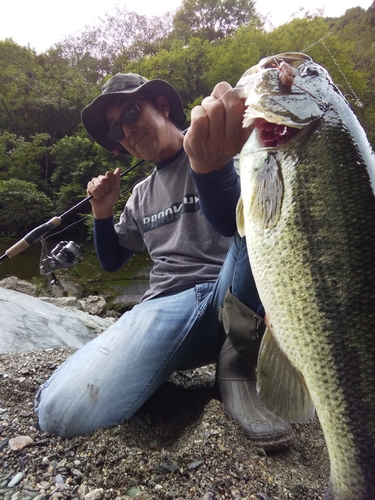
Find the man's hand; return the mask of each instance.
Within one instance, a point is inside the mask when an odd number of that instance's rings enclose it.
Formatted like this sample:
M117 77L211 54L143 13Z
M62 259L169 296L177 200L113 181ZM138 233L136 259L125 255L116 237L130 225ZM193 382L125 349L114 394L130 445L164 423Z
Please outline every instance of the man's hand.
M198 173L204 174L220 169L234 156L240 152L251 132L251 127L243 130L242 123L245 108L244 101L240 98L235 90L226 82L220 82L214 89L210 97L206 97L200 106L193 108L191 112L191 125L184 139L184 149L189 157L192 169Z
M93 214L96 219L102 219L110 217L113 215L113 208L117 201L120 193L120 177L121 171L118 167L115 172L107 171L105 175L101 175L92 179L87 186L87 194L93 196L90 200L92 207Z

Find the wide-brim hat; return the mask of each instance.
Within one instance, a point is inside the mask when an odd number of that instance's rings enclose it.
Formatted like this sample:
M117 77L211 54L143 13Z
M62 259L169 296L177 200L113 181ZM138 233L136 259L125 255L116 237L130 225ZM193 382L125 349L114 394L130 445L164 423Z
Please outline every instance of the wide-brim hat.
M86 107L82 110L82 122L89 135L100 145L108 151L125 154L129 154L127 150L119 143L115 143L108 139L106 135L108 131L108 125L105 115L105 110L113 99L113 95L124 94L132 94L136 100L137 93L141 93L142 97L156 98L161 95L166 97L170 106L170 117L173 122L178 128L182 129L185 122L186 118L181 99L174 87L165 81L160 79L148 80L140 75L132 73L117 73L106 82L102 88L102 94L97 97Z

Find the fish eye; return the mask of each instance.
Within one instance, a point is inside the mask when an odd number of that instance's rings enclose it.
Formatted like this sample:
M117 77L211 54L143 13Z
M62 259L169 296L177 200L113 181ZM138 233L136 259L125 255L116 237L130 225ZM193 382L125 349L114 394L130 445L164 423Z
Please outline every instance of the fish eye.
M318 76L319 74L319 70L317 66L315 65L307 65L301 73L301 75L302 77L307 76Z

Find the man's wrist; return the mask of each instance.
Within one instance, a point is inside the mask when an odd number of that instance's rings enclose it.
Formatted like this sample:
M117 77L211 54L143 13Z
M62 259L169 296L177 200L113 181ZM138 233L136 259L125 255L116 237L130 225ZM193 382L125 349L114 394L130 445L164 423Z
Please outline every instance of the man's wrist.
M191 169L198 174L208 174L221 169L231 160L231 157L221 157L223 158L212 160L198 161L190 160Z
M113 217L113 210L107 211L109 210L102 211L98 210L93 210L93 215L95 220L107 219L111 217Z
M190 169L192 177L200 184L202 183L207 184L212 184L217 186L218 183L224 183L225 188L232 186L234 180L238 177L234 167L234 160L232 157L223 167L215 171L209 172L204 174L194 171L192 168Z

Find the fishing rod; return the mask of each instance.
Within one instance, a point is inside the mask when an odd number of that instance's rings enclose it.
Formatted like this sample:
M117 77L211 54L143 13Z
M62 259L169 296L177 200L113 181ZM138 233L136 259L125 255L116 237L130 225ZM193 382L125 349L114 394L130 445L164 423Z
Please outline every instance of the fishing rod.
M11 258L23 251L36 241L40 240L42 244L42 256L40 266L40 270L42 274L52 274L54 270L60 267L70 267L76 263L76 259L81 252L80 247L73 242L61 242L48 254L44 237L46 235L60 225L63 220L88 202L93 196L89 195L61 215L52 217L49 221L37 227L25 235L22 239L6 250L4 254L0 257L0 264L9 258ZM120 174L121 178L137 167L142 164L145 160L141 160Z

